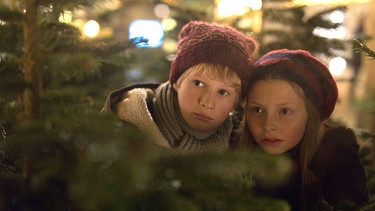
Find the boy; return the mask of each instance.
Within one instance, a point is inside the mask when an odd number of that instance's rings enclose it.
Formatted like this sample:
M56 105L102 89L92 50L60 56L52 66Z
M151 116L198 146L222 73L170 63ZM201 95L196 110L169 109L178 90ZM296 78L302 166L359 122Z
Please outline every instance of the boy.
M179 34L178 52L171 66L169 81L162 84L139 84L117 90L109 95L102 111L115 111L121 120L134 124L143 132L149 135L155 143L166 148L183 152L224 151L228 149L234 126L234 119L231 114L240 103L245 92L245 83L249 78L253 63L252 55L256 45L252 38L243 34L231 27L197 21L191 21L182 28Z

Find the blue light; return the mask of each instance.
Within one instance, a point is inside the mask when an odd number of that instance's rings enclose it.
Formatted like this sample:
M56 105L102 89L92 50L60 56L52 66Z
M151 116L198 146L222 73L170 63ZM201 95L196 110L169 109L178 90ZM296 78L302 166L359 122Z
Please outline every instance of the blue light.
M147 44L138 45L138 47L152 48L156 48L161 46L163 41L164 35L164 31L161 22L160 22L156 20L135 20L130 23L129 28L129 40L138 37L142 37L148 40Z

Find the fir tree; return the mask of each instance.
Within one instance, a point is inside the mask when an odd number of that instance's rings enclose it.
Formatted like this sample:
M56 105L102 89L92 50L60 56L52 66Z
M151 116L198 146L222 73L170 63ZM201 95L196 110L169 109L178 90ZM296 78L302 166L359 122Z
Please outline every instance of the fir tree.
M330 30L338 28L342 23L335 23L324 17L326 16L334 11L345 11L346 7L342 6L326 9L311 16L312 17L307 17L305 11L305 6L298 6L294 7L289 1L281 0L277 1L264 1L265 8L263 10L263 24L262 31L259 35L260 48L259 52L261 56L271 50L283 48L294 49L303 49L315 54L321 54L329 57L333 55L333 50L341 50L345 48L345 42L338 39L330 39L318 36L313 33L314 29L318 27L323 29ZM271 5L281 3L286 6L281 7L266 6Z
M366 46L363 42L358 39L354 39L353 41L352 39L352 46L353 50L358 52L363 53L368 57L372 58L370 59L375 59L375 52Z
M107 80L125 67L129 61L127 55L134 52L135 44L146 40L83 40L78 29L71 25L59 22L58 17L63 11L79 7L90 7L101 2L94 0L26 0L18 2L17 7L0 6L0 79L0 122L4 130L0 129L0 210L203 210L289 210L288 204L284 201L267 198L255 197L252 192L255 177L261 183L274 185L281 181L288 175L291 165L285 157L266 155L262 153L232 152L220 154L177 155L155 146L147 135L141 133L133 126L117 121L117 117L111 114L98 114L104 100L102 90L112 82ZM190 7L180 18L185 21L195 12Z
M127 210L159 208L163 210L196 210L227 209L231 208L273 210L277 207L281 210L289 210L287 203L279 200L255 197L251 194L252 180L253 176L266 183L273 184L287 175L290 164L285 158L246 153L206 154L191 156L180 156L161 149L151 143L150 137L139 132L134 126L119 122L113 114L98 114L104 100L99 90L101 85L109 85L103 78L103 67L113 67L120 71L122 63L116 63L116 57L129 54L134 50L134 42L145 42L145 40L83 40L78 29L71 25L59 22L58 17L64 10L79 7L88 7L100 1L64 1L56 0L47 1L25 0L13 8L4 5L0 5L0 60L1 64L0 75L7 81L1 84L0 103L1 123L5 130L0 145L0 210ZM101 98L99 105L96 97Z

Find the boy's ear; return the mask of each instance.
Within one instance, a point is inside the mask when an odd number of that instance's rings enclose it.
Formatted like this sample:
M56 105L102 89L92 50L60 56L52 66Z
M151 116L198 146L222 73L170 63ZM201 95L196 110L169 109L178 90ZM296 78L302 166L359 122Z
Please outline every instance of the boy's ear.
M175 91L176 91L177 93L178 89L177 83L173 83L172 85Z

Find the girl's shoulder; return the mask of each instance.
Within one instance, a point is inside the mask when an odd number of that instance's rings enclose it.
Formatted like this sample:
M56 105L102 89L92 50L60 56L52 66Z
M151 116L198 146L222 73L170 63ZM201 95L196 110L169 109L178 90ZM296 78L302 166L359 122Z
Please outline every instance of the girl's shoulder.
M359 147L358 141L353 129L350 128L342 125L336 126L330 126L326 125L325 128L322 138L321 144L321 148L323 149L336 151L335 149L339 148L343 149L344 148L352 148L358 151Z
M329 169L345 168L345 166L349 166L354 162L359 164L359 154L358 156L359 145L355 134L353 130L345 126L326 126L325 130L323 134L320 147L318 148L312 161L312 165L314 172L318 174L322 174Z
M359 147L356 136L353 130L344 126L335 126L333 127L327 127L322 138L321 145L315 155L311 166L314 173L319 178L321 191L324 199L330 204L334 206L339 206L340 203L350 202L350 204L361 205L368 201L368 194L365 171L358 153Z

